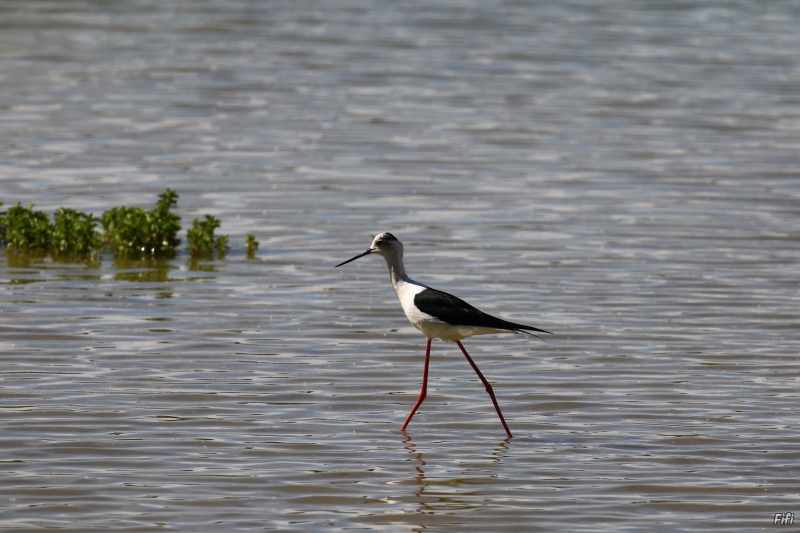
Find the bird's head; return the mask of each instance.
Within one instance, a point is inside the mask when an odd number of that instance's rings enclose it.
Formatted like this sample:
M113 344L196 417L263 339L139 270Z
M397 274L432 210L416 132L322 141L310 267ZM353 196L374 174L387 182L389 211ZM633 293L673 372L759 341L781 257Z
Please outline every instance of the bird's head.
M403 251L403 245L395 236L387 232L385 232L378 235L374 238L370 247L364 252L348 260L343 262L335 266L338 267L344 265L366 255L373 254L377 254L386 258L394 256L398 256L402 257Z

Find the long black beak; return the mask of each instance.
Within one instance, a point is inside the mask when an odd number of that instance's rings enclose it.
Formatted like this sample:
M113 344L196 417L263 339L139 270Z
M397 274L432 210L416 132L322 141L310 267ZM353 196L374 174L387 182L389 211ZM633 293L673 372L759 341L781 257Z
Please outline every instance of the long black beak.
M356 256L337 265L334 268L344 265L366 255L373 253L373 249L369 249L364 252L360 254L356 255Z

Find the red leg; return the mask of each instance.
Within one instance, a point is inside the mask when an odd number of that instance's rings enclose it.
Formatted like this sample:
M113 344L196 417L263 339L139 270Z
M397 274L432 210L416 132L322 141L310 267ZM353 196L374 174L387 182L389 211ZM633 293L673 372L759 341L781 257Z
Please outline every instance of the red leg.
M492 388L489 383L482 374L470 356L465 349L460 341L456 341L456 342L472 367L475 371L483 383L487 392L489 395L493 403L499 417L506 431L509 438L513 437L502 414Z
M432 339L428 339L427 342L423 376L422 387L418 400L408 416L401 429L404 431L415 413L426 397L427 391L428 370L429 366L430 352Z

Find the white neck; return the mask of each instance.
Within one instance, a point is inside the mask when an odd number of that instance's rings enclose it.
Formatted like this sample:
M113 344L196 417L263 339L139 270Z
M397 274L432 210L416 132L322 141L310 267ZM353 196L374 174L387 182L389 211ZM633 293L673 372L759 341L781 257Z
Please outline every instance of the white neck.
M406 274L403 262L402 253L398 254L394 254L383 256L386 262L390 272L391 282L397 292L399 282L404 281L408 282L411 281Z

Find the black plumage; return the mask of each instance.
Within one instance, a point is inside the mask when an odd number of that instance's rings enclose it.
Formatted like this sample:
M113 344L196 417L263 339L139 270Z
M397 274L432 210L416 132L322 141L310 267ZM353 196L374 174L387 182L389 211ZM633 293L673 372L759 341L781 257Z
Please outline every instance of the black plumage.
M474 326L528 333L526 330L548 333L548 331L526 325L511 322L489 315L457 297L445 292L430 288L426 289L415 295L414 300L416 307L425 313L454 326Z

